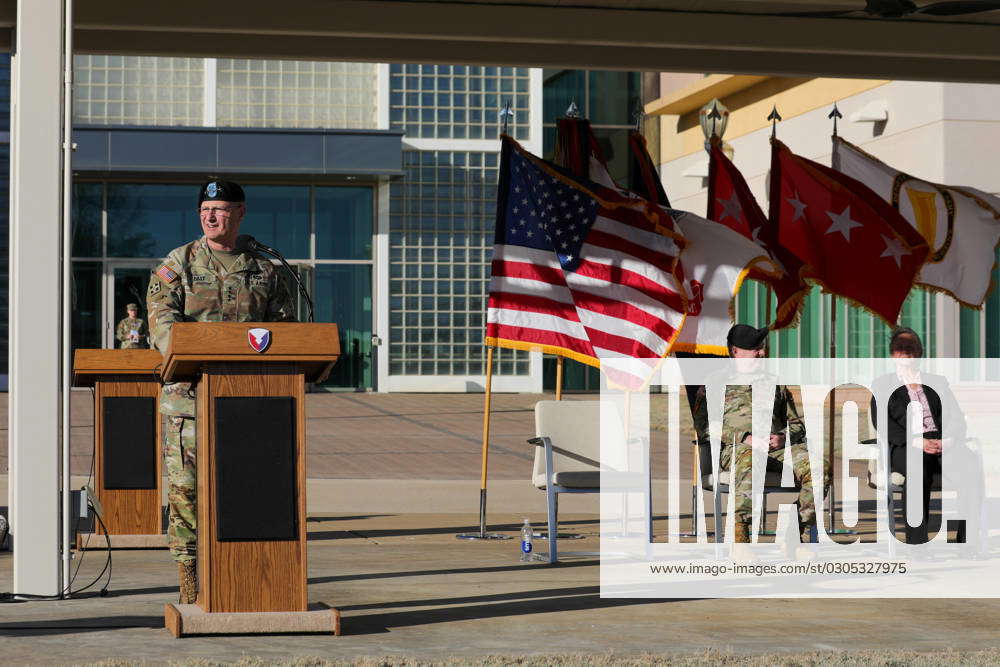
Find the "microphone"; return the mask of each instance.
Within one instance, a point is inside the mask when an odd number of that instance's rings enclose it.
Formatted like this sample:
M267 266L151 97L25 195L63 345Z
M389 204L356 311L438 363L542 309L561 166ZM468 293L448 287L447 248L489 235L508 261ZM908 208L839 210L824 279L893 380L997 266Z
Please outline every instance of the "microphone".
M309 308L309 321L314 323L314 305L311 298L297 273L292 268L282 254L278 251L258 241L253 237L245 234L243 237L247 248L251 250L265 253L278 259L294 280L298 288L299 292L305 300Z

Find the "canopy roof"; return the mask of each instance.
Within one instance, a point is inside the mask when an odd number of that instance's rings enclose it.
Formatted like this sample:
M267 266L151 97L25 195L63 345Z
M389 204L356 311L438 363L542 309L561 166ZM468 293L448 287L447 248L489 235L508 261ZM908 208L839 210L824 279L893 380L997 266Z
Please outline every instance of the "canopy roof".
M799 76L832 76L926 80L1000 82L1000 10L955 17L912 16L899 19L876 18L860 12L848 18L788 17L779 13L816 10L863 9L866 0L578 0L571 5L562 0L456 0L445 2L414 0L235 0L148 2L107 0L76 3L76 52L101 53L363 61L518 65ZM0 24L14 26L15 2L8 0L0 5Z

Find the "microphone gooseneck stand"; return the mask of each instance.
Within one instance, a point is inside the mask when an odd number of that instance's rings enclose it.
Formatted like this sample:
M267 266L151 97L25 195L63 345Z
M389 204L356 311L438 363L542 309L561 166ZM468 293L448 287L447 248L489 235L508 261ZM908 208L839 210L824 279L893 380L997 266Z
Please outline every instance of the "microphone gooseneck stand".
M292 268L282 254L275 249L261 243L251 236L246 236L246 242L249 249L265 253L278 259L294 280L300 293L305 300L309 308L309 322L314 322L314 305L311 298L297 273Z

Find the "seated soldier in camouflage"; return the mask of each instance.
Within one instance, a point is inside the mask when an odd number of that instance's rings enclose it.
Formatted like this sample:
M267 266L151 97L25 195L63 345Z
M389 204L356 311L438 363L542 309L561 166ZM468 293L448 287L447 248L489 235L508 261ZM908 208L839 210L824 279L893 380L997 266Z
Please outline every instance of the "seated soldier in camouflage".
M177 322L262 321L292 321L296 320L294 297L284 277L270 261L245 248L244 237L239 237L239 228L246 212L244 191L235 182L217 180L204 184L199 193L199 215L204 236L170 252L164 262L152 272L147 295L150 341L163 354L168 348L172 323ZM168 497L169 513L168 542L173 558L180 563L181 603L194 603L197 589L196 568L196 502L195 395L192 383L180 382L163 385L159 411L166 416L164 434L164 454L168 477Z
M811 542L811 530L816 524L816 512L810 465L805 438L805 427L789 388L783 385L776 386L769 438L754 440L752 436L752 400L751 383L764 377L762 365L749 361L766 356L767 328L758 329L745 325L735 325L729 332L727 340L730 356L737 361L733 372L725 377L726 384L721 435L720 469L733 471L731 489L735 497L735 521L734 542L750 543L749 528L752 518L752 453L755 448L766 449L767 471L781 472L786 451L785 444L786 433L791 442L792 466L794 478L800 489L797 501L801 542ZM694 425L700 446L710 446L706 390L704 386L698 388L693 409ZM824 463L823 493L830 483L830 468Z

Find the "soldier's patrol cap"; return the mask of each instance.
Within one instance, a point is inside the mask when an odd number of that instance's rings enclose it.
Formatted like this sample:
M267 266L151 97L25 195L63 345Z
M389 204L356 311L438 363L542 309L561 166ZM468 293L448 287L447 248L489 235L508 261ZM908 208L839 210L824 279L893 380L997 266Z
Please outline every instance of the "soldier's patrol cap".
M730 329L727 336L727 344L729 348L736 347L743 349L752 350L760 349L764 347L767 341L767 337L769 332L769 328L757 328L742 324L737 324Z
M215 179L207 182L200 188L198 202L199 206L203 201L214 201L245 202L246 199L244 191L240 185L234 182L225 180Z
M139 308L137 304L135 303L128 303L126 306L126 310L138 310Z

